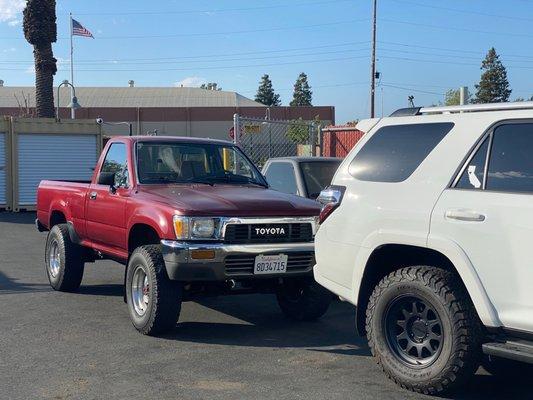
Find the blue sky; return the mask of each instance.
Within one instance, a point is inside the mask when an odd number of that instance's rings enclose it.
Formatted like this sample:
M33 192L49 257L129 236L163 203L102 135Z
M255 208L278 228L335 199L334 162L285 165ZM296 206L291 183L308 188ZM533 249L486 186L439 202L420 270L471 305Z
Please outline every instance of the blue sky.
M313 104L336 106L337 123L367 117L369 113L369 77L371 0L255 0L219 0L101 1L57 0L59 41L54 45L54 52L60 63L55 82L69 78L69 39L68 12L93 33L96 39L75 37L75 84L79 86L126 86L129 79L135 80L137 86L195 85L215 80L224 90L233 90L253 99L261 74L269 74L285 106L291 100L293 83L300 72L307 72L313 91ZM451 0L438 2L430 0L378 0L378 69L382 75L377 92L376 110L379 115L407 105L407 96L413 93L417 106L441 102L447 89L466 85L473 91L480 74L479 66L487 50L493 45L507 67L513 98L533 96L533 0ZM33 85L32 47L24 40L20 21L24 0L0 0L0 78L8 85Z

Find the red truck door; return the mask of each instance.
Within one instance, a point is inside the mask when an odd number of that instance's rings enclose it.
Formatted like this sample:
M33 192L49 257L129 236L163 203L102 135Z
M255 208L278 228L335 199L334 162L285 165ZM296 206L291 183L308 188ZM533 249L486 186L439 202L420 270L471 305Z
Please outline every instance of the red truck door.
M127 200L130 194L130 182L127 161L127 148L125 143L117 142L110 145L95 182L91 184L87 194L87 207L86 211L87 231L88 238L93 242L120 249L127 249L126 226L125 212ZM104 184L105 176L114 173L114 185Z

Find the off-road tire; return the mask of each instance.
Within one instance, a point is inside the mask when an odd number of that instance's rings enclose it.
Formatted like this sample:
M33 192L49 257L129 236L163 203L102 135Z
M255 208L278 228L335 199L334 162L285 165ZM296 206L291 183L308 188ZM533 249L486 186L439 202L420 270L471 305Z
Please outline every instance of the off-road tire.
M138 247L131 255L128 264L126 276L126 296L128 309L132 323L137 330L143 334L148 335L157 335L172 331L175 327L180 314L183 289L180 282L171 281L168 277L163 259L160 245L148 245ZM132 298L132 283L135 271L138 266L142 266L148 279L150 294L146 310L143 315L139 315L135 310Z
M450 391L461 384L474 373L479 364L481 351L481 324L463 285L455 274L439 268L428 266L412 266L396 270L382 279L374 289L366 311L366 328L370 349L378 364L389 378L405 389L426 394L437 394ZM418 296L435 310L441 322L442 336L440 351L428 365L416 366L406 363L395 351L387 332L385 318L391 305L402 296Z
M71 241L67 224L58 224L53 227L48 234L45 249L45 270L49 281L52 288L57 291L70 292L77 291L80 287L84 271L83 248L77 244ZM51 253L53 249L57 249L57 253L59 257L58 267L55 271L55 277L50 266L51 258Z
M278 287L276 294L278 303L285 316L298 321L310 321L318 319L326 313L333 298L332 294L324 288L315 282L310 280L292 280L286 282Z

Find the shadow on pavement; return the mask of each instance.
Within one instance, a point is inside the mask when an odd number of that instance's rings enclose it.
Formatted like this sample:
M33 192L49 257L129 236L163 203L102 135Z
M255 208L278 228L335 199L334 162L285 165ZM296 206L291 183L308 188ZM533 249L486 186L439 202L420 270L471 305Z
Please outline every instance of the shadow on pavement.
M86 295L103 296L110 296L123 297L123 284L110 284L88 285L83 285L83 283L78 292L78 294Z
M264 347L315 347L325 352L355 352L359 355L370 355L365 341L356 337L354 326L353 308L346 304L334 302L325 316L321 320L310 322L298 322L290 320L283 315L273 300L273 296L265 295L240 295L206 299L199 302L199 304L231 317L238 319L235 323L227 322L179 322L176 329L172 334L163 336L166 340L172 340L202 343L241 346ZM326 349L334 346L339 346L343 349Z
M8 277L7 275L0 271L0 295L19 293L42 292L52 290L48 284L39 284L22 282L18 279Z
M36 212L21 212L17 213L9 212L0 212L0 222L8 223L21 224L34 224L36 217Z

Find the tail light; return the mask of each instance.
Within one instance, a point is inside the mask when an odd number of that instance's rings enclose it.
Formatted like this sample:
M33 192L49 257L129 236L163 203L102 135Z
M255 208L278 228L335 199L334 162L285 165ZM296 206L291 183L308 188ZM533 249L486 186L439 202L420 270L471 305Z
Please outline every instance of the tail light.
M340 205L346 188L343 186L330 186L322 191L316 200L323 206L319 215L319 224L323 223L336 208Z

